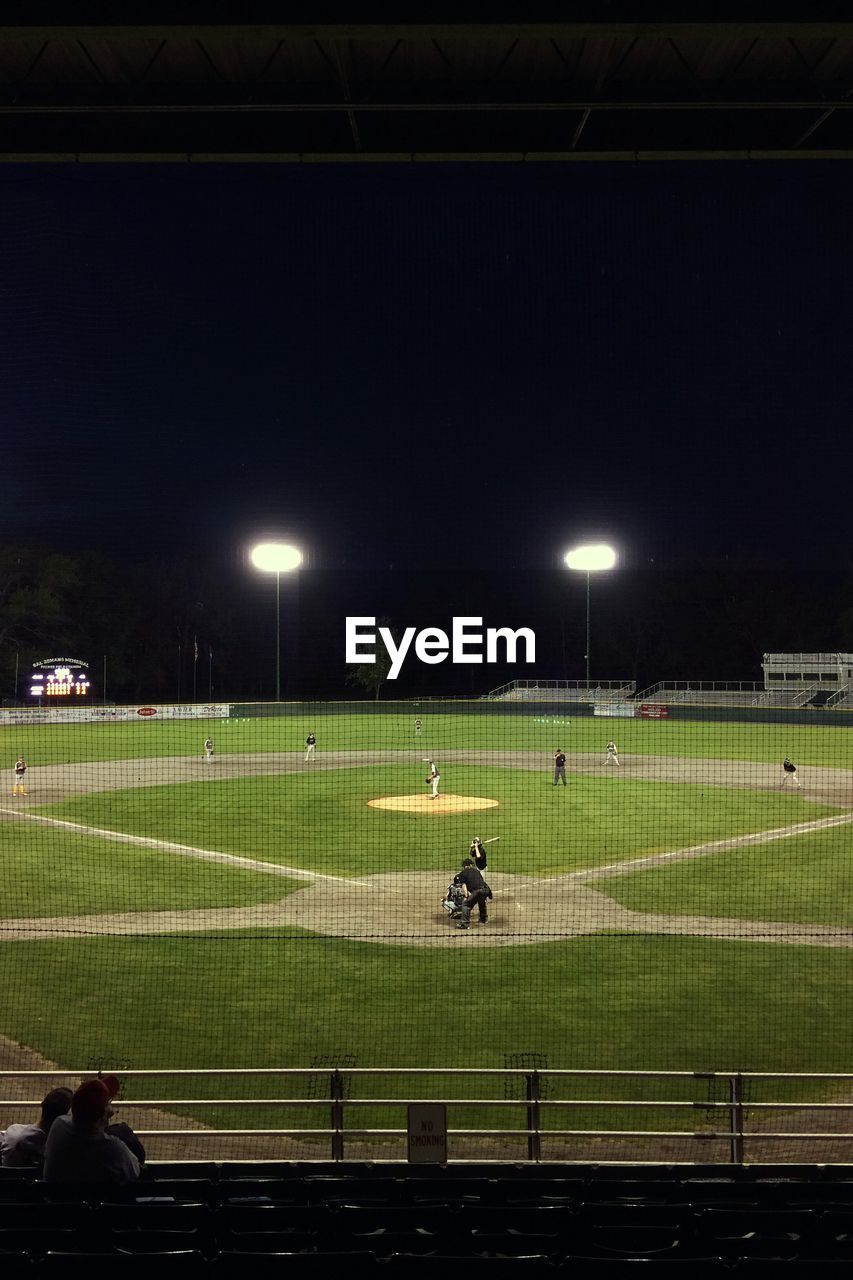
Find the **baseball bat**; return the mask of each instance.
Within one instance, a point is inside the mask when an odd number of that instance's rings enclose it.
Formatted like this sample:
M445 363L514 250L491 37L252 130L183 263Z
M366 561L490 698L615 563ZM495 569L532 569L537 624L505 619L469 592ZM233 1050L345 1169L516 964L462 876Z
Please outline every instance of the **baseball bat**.
M501 837L494 837L480 843L485 844L483 845L490 843L499 841Z

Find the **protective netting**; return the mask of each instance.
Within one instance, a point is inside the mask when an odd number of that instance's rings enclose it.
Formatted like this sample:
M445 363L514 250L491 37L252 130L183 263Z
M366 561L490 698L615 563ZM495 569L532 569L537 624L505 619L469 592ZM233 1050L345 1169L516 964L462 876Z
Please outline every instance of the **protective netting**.
M334 1127L337 1104L351 1129L406 1127L402 1112L369 1107L371 1098L459 1097L450 1123L471 1130L468 1151L526 1157L530 1140L492 1131L529 1128L531 1104L546 1138L541 1157L651 1158L728 1159L734 1072L843 1072L850 1068L853 974L850 850L853 802L848 729L842 724L755 720L736 707L632 707L605 701L567 704L538 701L398 704L230 705L215 719L108 718L104 723L10 725L0 729L9 782L0 804L2 1067L8 1070L302 1069L299 1077L125 1078L124 1097L164 1103L128 1113L143 1131L177 1127L184 1136L149 1140L160 1157L329 1153L329 1139L280 1132ZM737 1086L737 1103L845 1100L845 1084L753 1080ZM845 1116L755 1110L747 1117L754 1131L842 1132ZM470 905L446 897L477 837L487 896L469 874ZM590 1078L547 1076L563 1069L717 1073L706 1077ZM763 1158L807 1160L830 1142L767 1142ZM278 1136L211 1140L192 1132L249 1128L276 1130ZM431 1069L419 1078L357 1075L376 1067ZM439 1071L464 1066L498 1074L447 1079ZM662 1136L674 1129L717 1134L692 1140ZM625 1128L661 1135L652 1139L613 1136ZM387 1137L383 1151L399 1155L405 1139ZM347 1151L365 1154L369 1139L354 1136ZM274 1099L306 1100L312 1107L270 1106ZM267 1099L253 1108L228 1106L231 1099ZM630 1111L617 1107L627 1097L646 1105ZM503 1104L465 1107L464 1097Z

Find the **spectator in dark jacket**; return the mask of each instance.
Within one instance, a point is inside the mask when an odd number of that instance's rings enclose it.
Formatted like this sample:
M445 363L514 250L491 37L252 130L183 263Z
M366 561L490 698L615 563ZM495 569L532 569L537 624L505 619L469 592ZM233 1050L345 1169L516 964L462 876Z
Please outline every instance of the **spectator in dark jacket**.
M124 1183L137 1180L140 1170L140 1161L122 1137L108 1131L112 1110L110 1103L119 1090L119 1082L113 1075L85 1081L71 1098L70 1114L59 1118L51 1128L45 1147L43 1177L46 1182L100 1182ZM121 1125L120 1129L127 1129L134 1141L138 1142L129 1127Z

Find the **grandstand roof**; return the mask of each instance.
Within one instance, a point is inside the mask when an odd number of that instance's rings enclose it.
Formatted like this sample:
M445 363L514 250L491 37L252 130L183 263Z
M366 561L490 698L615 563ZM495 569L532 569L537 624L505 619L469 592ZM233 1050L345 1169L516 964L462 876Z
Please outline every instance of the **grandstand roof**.
M68 5L28 6L12 1L0 23L0 160L259 160L276 162L378 160L613 160L739 158L853 158L853 22L840 5L814 4L808 21L794 22L743 16L743 6L694 5L690 22L674 21L665 7L591 0L569 20L555 20L539 6L517 7L523 21L466 21L466 5L457 4L454 19L383 22L364 5L360 19L278 5L249 0L238 7L220 3L78 5L79 23L68 22Z

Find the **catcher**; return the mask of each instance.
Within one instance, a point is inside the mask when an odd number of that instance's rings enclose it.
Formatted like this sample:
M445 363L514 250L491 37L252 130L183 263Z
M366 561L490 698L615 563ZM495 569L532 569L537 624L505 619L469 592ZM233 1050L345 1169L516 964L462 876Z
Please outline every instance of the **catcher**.
M460 907L460 919L456 927L460 929L469 929L472 909L476 906L479 912L479 922L482 926L488 923L487 901L492 898L492 891L470 859L463 860L462 869L454 879L454 884L461 887L465 895Z

